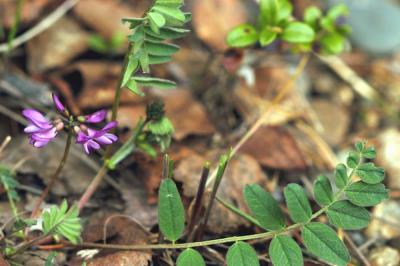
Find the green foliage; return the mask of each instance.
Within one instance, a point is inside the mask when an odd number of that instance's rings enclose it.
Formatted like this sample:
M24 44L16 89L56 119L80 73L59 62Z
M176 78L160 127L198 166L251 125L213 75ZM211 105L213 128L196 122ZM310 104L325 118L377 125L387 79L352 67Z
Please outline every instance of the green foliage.
M10 200L19 200L19 197L17 192L16 189L19 185L18 181L14 178L14 173L8 168L0 165L0 185L4 188L7 193Z
M190 14L184 13L181 9L184 1L162 0L157 0L145 15L141 18L137 18L123 19L123 22L128 23L132 32L128 37L131 47L128 57L129 62L124 72L123 78L122 87L126 87L133 92L139 95L143 95L143 92L137 86L152 87L166 89L175 88L175 83L170 81L148 77L136 76L133 74L140 69L145 73L150 73L150 65L165 63L171 61L171 56L179 50L178 46L166 42L167 40L180 38L189 31L182 28L184 24L190 20Z
M384 178L384 169L379 167L377 167L372 163L364 163L360 165L359 166L356 171L356 175L360 177L365 183L372 184L376 184L382 182Z
M180 238L183 232L185 223L185 214L183 204L176 186L173 180L169 178L165 178L162 182L159 189L159 193L158 214L159 227L164 236L169 240L174 242Z
M284 190L284 194L289 213L292 220L297 223L306 222L311 218L312 212L311 207L303 188L299 185L294 183L286 186Z
M205 266L205 262L203 258L199 252L193 249L189 248L185 250L178 256L177 261L177 266Z
M260 266L256 251L251 247L253 246L241 241L237 241L239 242L234 243L228 250L226 257L227 265L230 266Z
M383 200L389 198L388 191L382 183L376 184L368 184L360 181L352 184L346 188L345 193L350 202L358 206L364 207L377 205Z
M125 35L121 32L116 32L109 40L97 34L94 34L89 37L88 42L89 48L99 53L106 54L111 54L115 53L120 49L121 49L123 45L125 40Z
M258 41L262 47L270 44L276 40L282 40L291 44L296 51L302 51L307 52L313 49L317 52L321 52L325 54L336 54L340 53L344 50L347 36L350 32L350 28L344 23L345 17L349 15L347 9L344 5L340 5L330 8L325 15L319 8L312 6L306 9L303 17L303 21L297 20L293 15L293 6L289 0L261 0L257 27L247 23L237 26L228 33L227 42L231 47L244 47L253 45Z
M349 180L349 178L347 174L347 169L345 165L341 163L337 165L335 169L335 182L337 187L340 188L344 188L347 184Z
M303 265L303 259L301 250L299 246L291 237L282 235L277 235L271 242L269 248L269 254L271 258L273 265L286 266L292 266Z
M365 208L357 206L353 204L347 200L342 200L334 203L329 207L327 211L327 215L331 224L337 227L342 228L348 230L352 230L361 229L367 226L369 222L370 218L368 211Z
M317 179L314 184L313 190L314 194L314 197L317 203L321 206L325 206L331 204L333 201L333 193L331 184L329 180L326 176L322 175L317 178Z
M346 266L350 260L350 256L344 244L338 237L335 231L327 225L315 222L313 222L304 226L302 230L302 235L304 242L304 244L310 252L325 261L332 264L340 266Z
M260 185L254 184L250 185L246 185L244 192L244 197L247 204L249 208L260 224L264 229L269 230L278 230L284 228L285 224L282 212L279 206L277 201L273 198L271 194L262 189Z
M78 243L80 238L81 231L81 227L80 220L78 216L79 212L78 208L75 206L71 207L68 211L68 205L66 200L64 200L59 208L57 205L53 207L49 210L43 212L42 217L43 220L42 225L43 232L46 234L59 235L64 237L74 244Z
M54 260L57 255L57 252L53 251L48 255L47 259L46 257L45 266L51 266L55 265Z

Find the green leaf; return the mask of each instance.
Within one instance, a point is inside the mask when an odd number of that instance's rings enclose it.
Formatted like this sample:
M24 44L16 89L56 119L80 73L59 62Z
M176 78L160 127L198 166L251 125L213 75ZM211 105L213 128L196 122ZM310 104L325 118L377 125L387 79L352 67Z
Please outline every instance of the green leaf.
M145 33L152 36L160 38L164 40L169 39L175 39L183 37L183 36L189 32L190 32L190 30L172 27L164 27L160 29L158 34L155 33L151 30L146 27L144 29Z
M284 190L284 195L289 212L291 218L294 222L298 223L305 222L309 220L312 214L312 210L306 195L303 188L297 184L293 183L286 186Z
M244 242L240 241L235 243L229 248L226 256L227 266L260 266L259 261L256 253L252 246Z
M335 33L329 33L324 35L323 35L321 39L320 40L324 53L329 54L338 54L342 52L344 50L345 38L340 35L341 34Z
M99 53L107 53L109 49L109 47L106 39L100 35L96 34L92 34L94 35L89 36L88 43L88 45L90 49Z
M348 199L355 205L364 207L377 205L382 201L389 198L388 191L382 183L374 184L368 184L360 181L352 184L347 188L346 187L345 193Z
M329 207L327 211L327 215L331 224L343 229L350 230L362 229L368 225L370 218L369 212L364 208L357 206L346 200L342 200L336 202Z
M143 23L142 22L146 20L145 18L123 18L122 21L122 23L128 23L130 24L129 28L132 29L133 29L139 25Z
M126 84L125 86L131 91L136 94L142 96L146 95L138 88L137 83L134 79L130 79Z
M19 185L19 183L15 178L14 174L12 170L6 167L0 165L0 183L4 188L8 194L9 197L13 200L19 200L19 198L18 194L16 190Z
M156 78L152 77L139 76L135 76L130 79L136 81L139 85L147 87L153 87L161 89L172 89L176 87L176 83L172 81L169 80Z
M279 5L278 0L261 0L260 3L260 13L259 18L260 26L263 27L268 25L269 26L274 26L277 24L278 20Z
M376 152L375 147L371 146L366 148L362 151L362 156L367 159L375 159L376 155Z
M45 266L52 266L57 264L53 262L55 261L54 260L57 255L57 252L53 251L47 256L45 263Z
M280 0L279 3L279 7L277 21L279 22L281 21L289 18L293 11L293 5L287 0Z
M315 37L315 34L313 29L308 25L304 23L300 22L290 22L284 29L281 38L286 41L290 43L298 44L309 43L313 41Z
M366 143L365 141L357 141L355 144L356 151L360 153L362 153L364 151Z
M347 167L343 164L341 163L337 165L335 169L335 182L337 187L340 188L344 188L347 184L349 180L349 178L347 174Z
M327 13L327 17L331 19L331 20L335 20L340 16L347 16L349 13L349 11L346 5L344 4L339 4L329 9L329 10Z
M169 240L173 242L180 238L183 232L185 224L185 216L184 209L179 193L175 184L173 180L169 178L162 180L159 190L158 215L159 227L164 236Z
M314 197L316 201L320 206L324 206L328 205L333 202L333 193L331 184L329 180L326 176L322 175L320 175L315 182L313 187Z
M152 133L155 135L169 135L173 133L174 132L174 128L171 122L168 118L164 116L158 121L150 121L147 126L151 133Z
M383 168L379 167L377 167L372 163L364 163L360 165L359 165L357 169L355 174L361 178L365 183L372 184L376 184L381 182L384 178L385 173Z
M305 245L309 251L318 257L327 262L339 266L346 266L349 261L350 263L350 256L344 244L338 237L335 231L327 225L315 222L304 225L302 230L302 234Z
M49 211L44 211L42 217L43 221L42 224L43 232L46 234L53 234L60 235L68 239L71 243L77 244L79 240L81 232L81 227L80 220L78 216L79 211L76 206L71 207L67 213L68 206L66 200L64 200L60 207L56 206L52 207Z
M203 258L199 252L193 249L189 248L185 250L178 256L177 261L177 266L205 266L205 262Z
M280 266L300 266L304 265L303 262L303 258L301 250L297 243L290 237L282 235L277 235L271 242L269 248L269 254L271 258L273 265Z
M124 87L127 83L134 72L137 68L139 64L139 62L132 54L130 55L128 61L129 59L127 66L123 75L122 84L121 82L121 87Z
M228 33L227 40L228 45L232 47L244 47L249 46L257 42L258 40L258 34L256 29L252 25L248 24L243 24L236 27Z
M357 152L352 151L352 152L349 153L348 157L346 162L348 167L352 169L355 169L358 165L360 162L360 154Z
M163 15L177 20L183 22L185 22L185 17L184 13L179 10L179 9L171 7L161 5L157 5L153 7L152 10L156 11L159 13L163 14Z
M150 24L151 27L154 32L159 33L159 28L163 27L165 25L166 21L164 17L160 14L156 12L150 12L147 14L149 18ZM154 30L155 29L157 30Z
M267 192L258 185L256 184L246 185L244 190L244 194L245 200L249 208L253 214L259 222L262 227L267 230L277 230L282 229L285 225L284 218L281 209L280 209L277 201Z
M146 41L145 46L147 53L152 55L161 56L168 56L172 55L178 51L179 51L179 46L174 45L172 44L162 43L158 43Z
M317 26L318 19L322 16L322 12L321 11L318 7L314 6L310 6L304 11L304 15L303 17L305 22L314 28Z
M149 65L149 57L147 53L143 51L142 51L141 55L140 53L139 62L143 72L145 73L149 73L150 72Z
M172 58L171 56L161 56L149 55L149 63L150 65L157 64L161 64L169 62L173 59Z
M264 30L261 31L260 36L260 42L261 46L265 46L270 44L271 43L276 39L278 33L270 31L269 28L265 27Z

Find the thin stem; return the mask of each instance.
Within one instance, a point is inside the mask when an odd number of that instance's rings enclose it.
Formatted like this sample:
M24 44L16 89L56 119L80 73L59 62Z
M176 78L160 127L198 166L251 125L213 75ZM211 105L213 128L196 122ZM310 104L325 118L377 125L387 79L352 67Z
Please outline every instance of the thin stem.
M272 101L265 111L256 121L252 126L246 133L233 148L231 152L231 156L234 156L243 145L243 144L247 142L254 133L265 123L267 118L271 115L271 113L274 109L282 100L285 97L292 87L294 83L302 73L310 58L310 54L304 54L299 62L293 75L279 92L275 98ZM211 185L215 178L218 170L215 170L210 177L207 182L207 187Z
M188 227L188 235L189 233L188 240L189 242L193 240L194 234L193 229L198 218L200 214L200 210L203 197L205 189L206 182L208 178L210 170L210 163L207 162L203 168L198 188L191 215L190 220Z
M104 177L108 171L108 160L111 156L111 150L112 146L110 144L106 150L102 167L99 170L96 175L91 182L80 199L78 205L80 211L90 199L94 193ZM129 59L129 55L132 48L131 44L129 44L128 51L125 55L123 69L120 75L115 92L114 100L113 102L111 120L114 121L117 119L118 109L120 104L120 100L122 89L122 83L124 74L128 65Z
M223 206L237 215L245 219L255 225L261 228L262 228L261 224L255 218L248 214L244 212L232 205L227 202L221 198L217 196L216 197L217 201L223 205Z
M68 157L71 144L73 135L73 130L71 126L68 132L68 135L64 151L63 156L55 172L51 178L50 181L43 192L42 193L40 197L37 201L34 207L32 212L31 217L32 218L36 217L40 208L40 206L46 197L57 180L65 164Z
M8 44L8 52L12 51L13 43L15 37L20 23L22 7L23 7L24 0L18 0L17 3L16 7L16 11L13 25L9 33L7 42Z

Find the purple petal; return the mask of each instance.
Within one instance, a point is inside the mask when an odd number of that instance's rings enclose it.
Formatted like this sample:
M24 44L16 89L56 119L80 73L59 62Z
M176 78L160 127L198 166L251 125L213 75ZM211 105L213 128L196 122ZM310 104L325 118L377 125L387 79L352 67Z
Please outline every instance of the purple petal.
M43 129L38 127L34 125L31 125L27 126L24 130L25 133L33 133L38 132L43 130Z
M108 138L113 142L117 141L118 139L119 138L115 135L110 133L106 133L104 136Z
M34 141L33 144L33 146L37 148L41 148L47 145L48 143L48 141Z
M103 109L103 110L98 111L89 115L85 116L85 122L90 123L98 123L104 120L107 114L107 111Z
M95 141L102 145L108 145L113 143L113 141L105 136L100 136L102 137L95 138Z
M83 145L84 149L87 154L91 154L89 153L93 150L97 150L100 149L100 145L94 141L92 140L90 140L86 142Z
M46 119L41 113L36 110L32 109L24 109L22 113L25 118L30 122L40 128L45 129L50 129L52 126L49 120Z
M107 123L105 127L104 127L99 131L103 131L105 132L110 130L116 127L118 124L116 121L112 121L108 123Z
M52 96L54 104L57 110L62 113L63 112L65 111L65 107L64 106L57 95L54 93L53 92Z
M34 133L32 134L32 138L39 140L41 139L45 140L44 139L52 140L51 139L55 138L55 137L57 134L56 128L51 128L53 129L41 132Z

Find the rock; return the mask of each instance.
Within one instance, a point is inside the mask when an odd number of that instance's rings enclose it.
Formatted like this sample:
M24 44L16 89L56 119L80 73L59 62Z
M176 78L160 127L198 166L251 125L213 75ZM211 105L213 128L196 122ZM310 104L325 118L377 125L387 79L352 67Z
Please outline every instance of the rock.
M371 266L395 266L400 265L400 256L399 251L390 247L386 246L384 247L380 247L375 249L371 251L370 255L368 257L369 261L371 264Z
M378 150L378 156L377 156L379 164L384 167L388 177L388 182L389 188L394 189L400 189L400 163L399 165L400 157L400 131L394 128L390 128L381 133L378 138L380 142L381 146Z
M397 225L400 219L400 202L392 200L388 200L383 202L375 207L374 206L373 213L374 218L368 227L366 231L368 237L372 238L377 237L387 239L392 239L400 236L400 232Z

